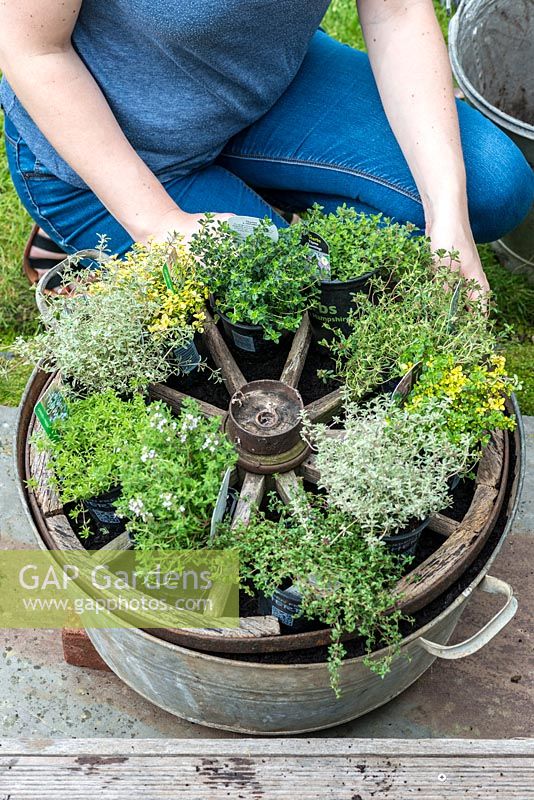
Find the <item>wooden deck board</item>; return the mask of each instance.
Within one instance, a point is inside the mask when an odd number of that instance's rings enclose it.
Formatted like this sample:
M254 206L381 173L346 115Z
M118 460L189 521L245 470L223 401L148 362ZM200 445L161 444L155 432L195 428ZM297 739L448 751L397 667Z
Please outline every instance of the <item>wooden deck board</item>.
M463 740L317 739L168 740L15 740L0 740L0 799L7 800L65 799L78 800L98 794L106 800L127 800L140 794L150 799L217 800L228 797L249 800L263 798L284 799L295 796L302 800L367 800L417 798L424 800L464 797L474 800L534 798L534 740L523 739L482 741Z

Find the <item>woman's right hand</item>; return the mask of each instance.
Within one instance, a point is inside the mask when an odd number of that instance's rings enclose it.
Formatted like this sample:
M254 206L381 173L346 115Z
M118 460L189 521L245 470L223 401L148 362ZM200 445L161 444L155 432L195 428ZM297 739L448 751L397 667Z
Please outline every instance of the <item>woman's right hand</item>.
M178 209L165 213L160 219L156 228L150 235L146 237L145 241L153 240L157 242L165 242L170 241L177 237L181 237L181 242L187 246L190 243L192 236L200 230L200 223L205 217L205 213L201 214L189 214ZM231 213L216 213L211 215L214 221L224 221L235 215Z

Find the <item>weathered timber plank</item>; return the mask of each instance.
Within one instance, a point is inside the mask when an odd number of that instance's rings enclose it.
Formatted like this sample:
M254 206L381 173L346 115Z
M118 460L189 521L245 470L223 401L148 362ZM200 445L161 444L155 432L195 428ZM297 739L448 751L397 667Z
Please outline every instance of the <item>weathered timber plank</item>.
M295 472L292 469L291 471L277 475L275 475L275 484L278 494L285 503L288 504L302 491L302 483L297 477Z
M303 479L312 483L317 483L320 479L320 472L316 465L314 456L310 455L298 468L300 474Z
M129 550L133 548L133 544L127 531L125 531L111 541L104 545L100 548L100 552L105 551L120 551Z
M206 312L206 322L203 336L206 343L217 368L221 370L224 381L231 396L246 384L246 380L241 371L209 312Z
M63 512L63 506L58 494L53 484L53 472L51 467L49 454L45 451L39 451L34 444L29 444L29 457L30 477L32 480L32 485L31 489L44 516L51 516Z
M280 380L292 387L297 388L304 367L312 337L311 325L309 319L308 312L306 312L303 317L301 324L294 338L290 352L287 359Z
M265 475L258 475L250 473L246 473L232 524L232 529L249 523L253 509L260 505L265 491L266 479Z
M476 481L476 485L486 485L494 488L499 485L502 470L502 466L505 433L502 431L494 431L491 436L490 442L485 449L478 467Z
M479 485L476 489L472 504L463 520L439 549L398 583L394 593L401 598L400 604L404 610L409 611L419 608L421 599L428 603L458 578L468 564L472 562L484 544L485 538L483 533L488 527L488 508L492 507L497 497L497 489L484 485ZM413 582L416 575L418 580Z
M465 796L473 800L495 800L499 798L530 800L534 797L534 757L531 746L520 744L511 750L510 743L490 742L483 750L474 743L458 740L451 749L441 747L439 741L348 740L339 748L330 739L269 741L263 739L219 741L198 739L194 740L164 740L159 743L138 741L94 740L87 746L83 740L71 741L63 750L60 742L52 749L46 742L18 746L0 747L0 795L11 800L82 800L98 792L108 800L129 800L140 793L151 800L194 800L239 797L243 800L297 796L303 800L368 800L373 799L401 800L413 796L426 800L440 800Z
M233 628L194 628L195 639L202 638L206 639L215 638L230 638L234 639L253 638L259 638L269 636L276 636L280 635L280 628L279 621L274 617L267 615L268 616L248 617L240 618L239 623L239 627ZM175 642L177 636L183 643L188 633L194 632L183 629L153 629L151 632L155 635L167 641Z
M428 529L441 535L447 538L453 534L458 528L460 524L459 522L448 517L439 513L432 516L428 525Z
M149 386L149 393L151 400L161 400L171 407L175 411L180 412L182 404L185 399L190 399L190 396L169 387L164 384L159 383ZM195 398L195 402L198 404L203 415L207 417L224 417L227 412L207 402Z
M274 616L266 615L268 616L248 617L240 618L238 628L218 629L196 629L195 633L201 636L209 636L217 634L232 638L258 638L266 636L276 636L280 634L280 625L278 620Z
M336 412L340 410L343 402L341 389L338 389L307 405L305 409L308 418L313 422L325 422L330 420Z
M76 536L67 517L63 514L59 514L46 519L46 527L55 544L55 549L64 550L79 550L84 551L85 549Z
M495 448L499 448L500 476L494 487L483 482L477 482L473 499L470 507L457 529L447 537L441 547L413 571L404 577L397 585L395 593L399 598L399 606L408 613L418 610L433 600L454 583L479 554L492 530L503 503L509 466L509 444L507 435L494 437ZM483 469L488 465L485 477L494 475L496 460L494 455L486 448L479 467Z
M363 755L371 757L392 755L427 758L440 757L461 757L465 755L482 759L517 757L534 758L534 738L490 739L416 739L329 737L315 737L311 738L298 737L282 738L265 737L212 739L179 739L151 738L141 739L119 738L69 738L65 739L20 737L16 738L0 738L0 753L1 757L34 756L73 756L90 754L140 756L189 756L201 753L217 756L266 756L277 758L289 756L328 757L340 758Z

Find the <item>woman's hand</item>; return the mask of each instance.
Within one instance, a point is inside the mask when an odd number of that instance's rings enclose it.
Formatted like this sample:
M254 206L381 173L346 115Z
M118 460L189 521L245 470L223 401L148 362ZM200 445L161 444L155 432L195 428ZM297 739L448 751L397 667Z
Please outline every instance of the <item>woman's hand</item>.
M484 272L480 258L468 221L449 216L445 219L438 219L428 225L426 233L430 238L433 252L442 249L448 251L458 251L458 259L451 264L452 268L458 270L465 279L477 282L479 288L474 288L471 293L472 299L481 299L485 306L487 306L487 299L490 288L487 278Z
M164 242L179 238L181 242L187 246L190 243L192 236L200 230L200 223L205 218L205 214L189 214L177 208L171 210L160 216L157 225L153 225L151 231L145 236L140 240L146 242L153 239L157 242ZM210 216L216 221L224 221L235 215L231 213L215 213Z

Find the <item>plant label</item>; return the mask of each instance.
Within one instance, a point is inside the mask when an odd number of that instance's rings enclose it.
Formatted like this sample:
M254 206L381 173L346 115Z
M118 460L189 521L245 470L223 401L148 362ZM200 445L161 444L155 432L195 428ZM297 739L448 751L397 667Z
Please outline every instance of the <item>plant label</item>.
M459 303L461 295L462 284L459 281L456 286L452 295L450 307L448 315L448 322L449 332L453 332L455 327L455 322L458 311Z
M421 362L418 362L407 372L399 382L393 391L391 397L392 402L402 402L407 398L415 383L418 377L421 364Z
M174 285L171 274L169 266L166 262L162 269L163 276L166 286L169 291L176 292L176 288Z
M58 419L66 419L68 415L67 406L63 395L57 386L52 386L45 392L40 400L36 405L34 411L36 416L47 436L52 440L57 441L59 437L53 426Z
M227 508L228 495L229 491L230 479L233 470L229 467L223 478L218 496L211 519L210 538L210 545L212 544L216 534L218 526L223 519L225 515Z
M255 343L253 337L242 334L232 329L232 337L236 346L240 349L247 352L256 352Z
M237 215L228 219L227 223L231 229L235 232L244 240L254 232L263 222L260 218L248 216L237 216ZM278 242L279 236L277 227L273 224L265 228L265 232L273 242Z
M329 247L326 241L318 234L314 232L308 232L302 236L302 244L310 249L310 257L317 260L319 278L324 281L331 281L331 264L329 252Z
M275 590L272 599L272 615L276 618L283 624L289 627L293 627L295 617L299 614L302 600L302 596L295 586L293 585L284 590Z
M193 340L187 345L182 346L184 347L175 348L174 353L174 357L181 372L188 375L197 370L201 363L202 359L194 341Z

